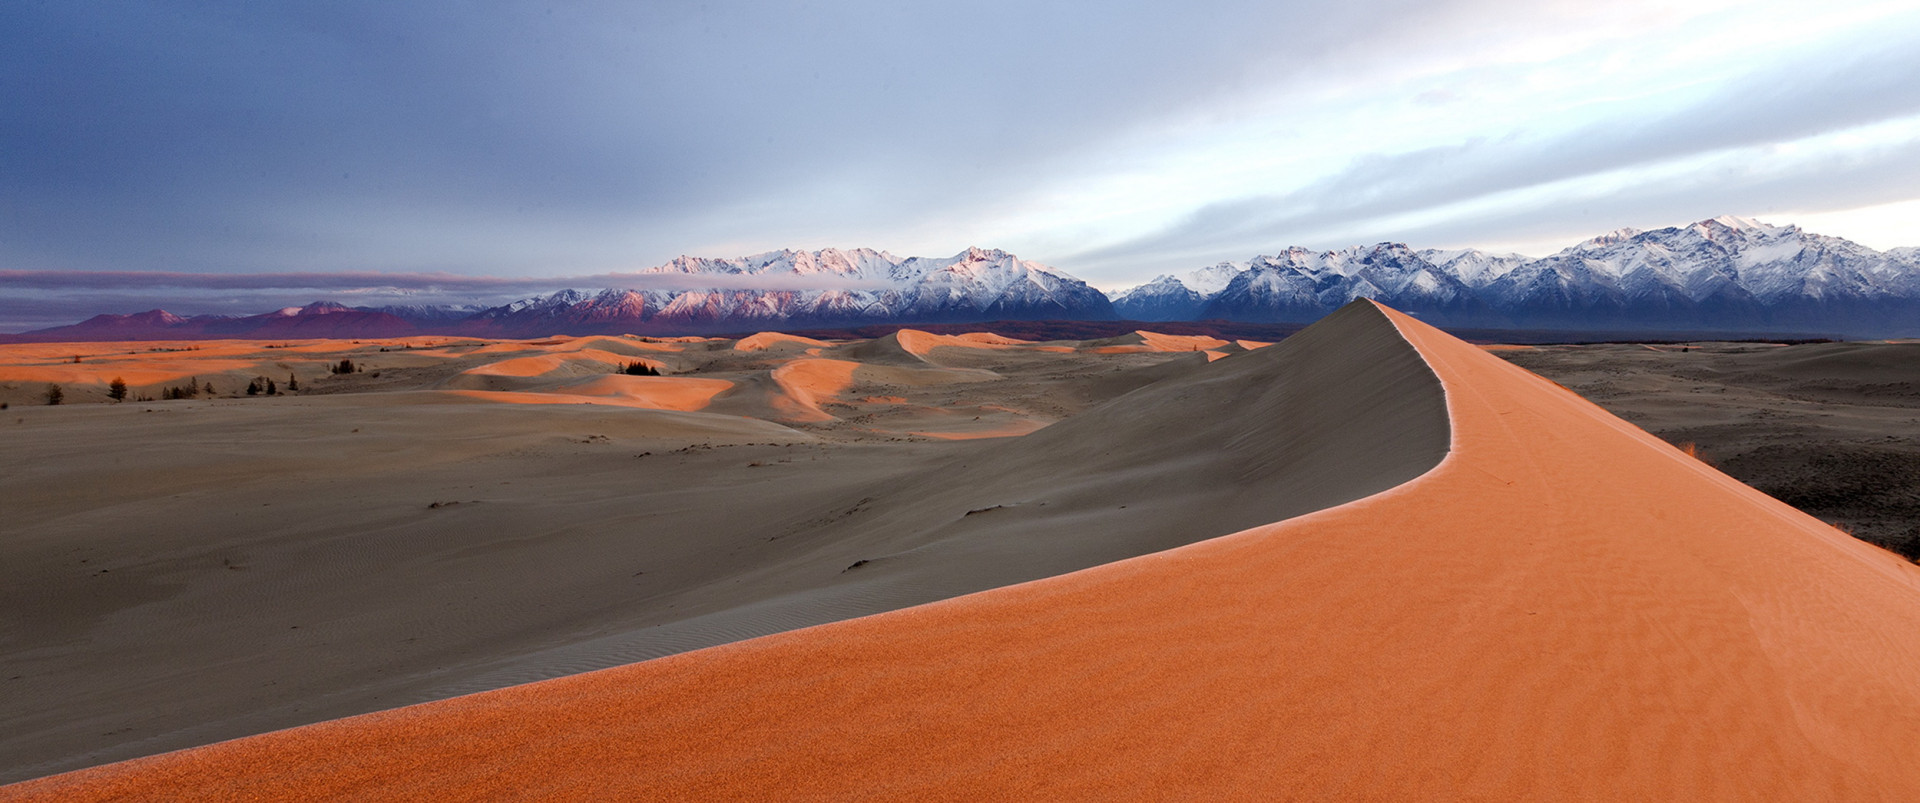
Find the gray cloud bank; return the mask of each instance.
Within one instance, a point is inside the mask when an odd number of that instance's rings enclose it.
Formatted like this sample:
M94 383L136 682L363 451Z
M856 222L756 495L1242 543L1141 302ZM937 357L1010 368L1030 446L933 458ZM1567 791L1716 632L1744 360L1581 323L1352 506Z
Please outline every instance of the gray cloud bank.
M1553 4L1471 0L1198 0L1188 3L1005 0L930 5L867 0L828 2L431 2L233 3L208 0L24 1L8 4L0 30L0 269L0 330L55 308L123 311L166 289L186 311L309 301L322 295L479 304L570 286L619 286L620 269L690 253L721 255L832 245L940 252L889 239L966 224L1054 179L1071 183L1102 144L1152 135L1168 122L1227 117L1278 87L1332 84L1403 57L1395 48L1445 38L1434 52L1468 49L1490 21L1524 25ZM986 234L973 237L1106 285L1297 244L1326 248L1389 238L1434 245L1585 235L1637 220L1655 224L1779 208L1843 208L1912 197L1920 156L1898 144L1835 161L1817 159L1670 181L1545 208L1524 205L1412 224L1393 220L1573 180L1805 138L1920 114L1920 24L1812 37L1794 54L1754 51L1745 73L1722 77L1689 108L1645 115L1628 100L1604 121L1568 128L1554 122L1396 153L1359 154L1308 185L1245 197L1191 197L1184 220L1120 243L1035 252Z
M775 290L873 289L884 285L825 275L776 274L759 276L615 273L550 277L498 277L429 273L319 272L236 274L175 272L0 270L0 333L12 333L67 324L101 313L124 314L162 308L177 314L254 314L325 299L355 306L418 305L497 305L566 288L590 289L611 288L670 291L732 289Z
M0 48L0 265L17 269L365 270L541 273L649 264L686 250L755 251L823 238L837 242L1001 197L1054 158L1169 110L1194 106L1268 74L1307 71L1315 57L1383 28L1407 28L1464 3L1381 0L1360 4L1209 0L1192 4L993 1L958 4L729 2L417 3L33 2L9 5Z

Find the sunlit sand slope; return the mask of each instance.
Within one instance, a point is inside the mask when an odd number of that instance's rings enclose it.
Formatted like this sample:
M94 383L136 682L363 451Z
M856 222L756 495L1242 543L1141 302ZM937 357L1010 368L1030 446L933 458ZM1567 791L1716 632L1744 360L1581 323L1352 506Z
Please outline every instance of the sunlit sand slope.
M1748 489L1545 381L1405 317L1361 305L1339 313L1354 332L1401 332L1445 384L1453 450L1431 472L1364 499L1186 546L997 590L596 672L352 718L45 779L0 791L16 798L291 797L898 798L1703 799L1920 799L1920 571ZM1283 345L1215 364L1220 369L1287 348Z

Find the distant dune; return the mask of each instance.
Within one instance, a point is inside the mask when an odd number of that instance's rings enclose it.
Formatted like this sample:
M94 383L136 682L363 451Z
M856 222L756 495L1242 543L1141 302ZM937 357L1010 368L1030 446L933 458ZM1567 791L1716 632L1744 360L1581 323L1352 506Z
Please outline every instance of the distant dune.
M840 570L840 579L791 599L803 606L865 576L917 577L915 585L1021 563L1028 582L597 671L215 744L6 787L6 799L195 797L476 797L569 795L658 799L1073 797L1496 799L1913 799L1920 790L1920 570L1739 484L1552 384L1400 314L1361 301L1276 347L1187 370L1057 424L899 483L857 541L895 532L927 533ZM945 528L907 522L956 515Z

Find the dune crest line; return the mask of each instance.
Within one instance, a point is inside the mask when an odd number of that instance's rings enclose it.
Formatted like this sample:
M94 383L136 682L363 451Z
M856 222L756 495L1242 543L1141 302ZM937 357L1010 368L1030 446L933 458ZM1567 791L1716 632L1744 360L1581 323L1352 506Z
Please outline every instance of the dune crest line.
M1368 304L1360 310L1410 343L1444 386L1453 447L1435 468L1383 493L1219 538L978 594L595 672L325 723L48 778L0 790L0 798L99 799L192 791L200 796L580 796L976 799L987 795L1359 798L1908 799L1920 796L1920 766L1908 754L1920 737L1920 571L1728 478L1558 387L1406 316Z

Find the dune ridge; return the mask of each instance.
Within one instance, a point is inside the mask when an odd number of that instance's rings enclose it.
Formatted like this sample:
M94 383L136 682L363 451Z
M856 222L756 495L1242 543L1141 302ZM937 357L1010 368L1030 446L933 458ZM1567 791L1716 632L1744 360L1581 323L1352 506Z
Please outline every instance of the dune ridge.
M1445 458L1361 498L1208 540L966 596L603 670L181 751L2 788L11 799L103 799L190 791L201 796L748 797L976 799L984 796L1373 798L1912 799L1920 795L1920 766L1908 754L1920 737L1920 571L1723 476L1562 389L1400 314L1363 302L1338 314L1358 331L1401 338L1445 388ZM1196 393L1184 383L1161 383L1109 403L1148 417L1156 394ZM1075 421L1112 425L1093 411L1027 437L1067 439ZM1232 370L1242 356L1207 367Z
M75 406L28 412L19 465L0 473L0 491L32 503L14 511L20 537L0 544L0 631L23 692L0 706L0 779L11 781L339 717L616 665L1029 580L1203 539L1357 497L1419 474L1445 453L1445 416L1437 382L1405 341L1342 315L1288 349L1209 366L1202 355L1096 355L1016 349L937 348L947 366L858 363L851 386L818 398L837 420L783 427L770 423L785 395L770 376L800 356L730 358L726 341L688 344L668 377L535 378L514 393L356 392L269 400ZM564 339L537 343L459 344L434 354L349 343L385 374L335 378L426 389L473 365L593 344ZM1058 420L1060 431L1023 438L939 443L930 438L1010 435ZM128 458L104 467L84 443ZM427 362L410 379L387 358Z

